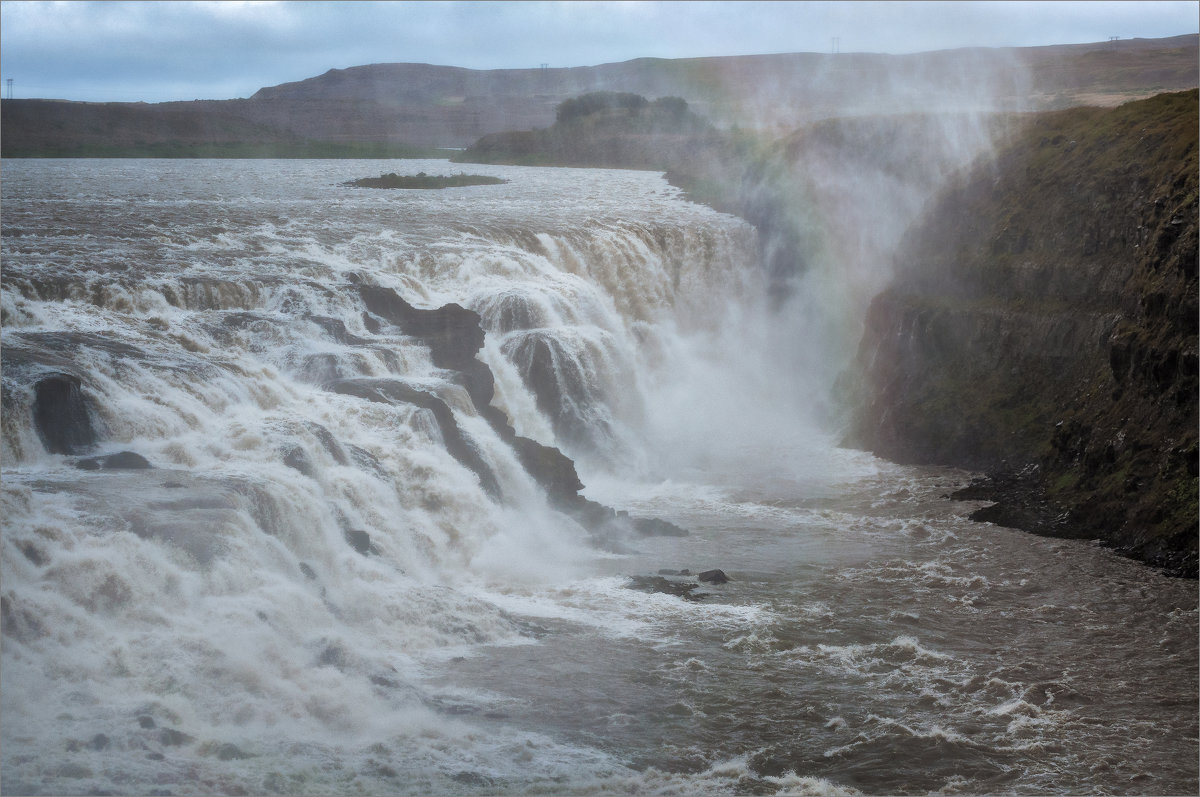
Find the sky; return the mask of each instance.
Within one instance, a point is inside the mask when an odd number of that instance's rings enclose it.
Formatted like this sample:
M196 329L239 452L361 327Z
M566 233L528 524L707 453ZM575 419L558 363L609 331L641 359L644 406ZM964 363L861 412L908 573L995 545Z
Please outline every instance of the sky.
M343 2L165 2L38 2L6 0L0 4L0 72L5 98L51 98L88 101L160 101L248 97L260 88L316 76L332 69L375 63L418 62L480 69L588 66L645 57L674 58L792 52L856 52L905 53L973 46L998 47L1085 43L1120 38L1158 38L1200 31L1200 2L982 2L849 2L746 2L530 2Z

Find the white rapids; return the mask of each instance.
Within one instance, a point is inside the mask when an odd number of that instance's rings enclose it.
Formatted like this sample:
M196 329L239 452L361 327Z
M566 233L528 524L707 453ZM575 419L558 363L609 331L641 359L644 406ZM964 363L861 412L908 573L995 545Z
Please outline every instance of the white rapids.
M655 172L472 166L509 183L438 191L358 190L341 183L386 171L447 173L447 162L8 160L3 180L3 488L0 788L10 794L580 794L1037 792L1192 793L1197 789L1197 604L1194 583L1168 579L1087 543L1044 539L964 519L973 506L945 498L968 473L901 467L838 446L827 392L840 364L813 365L853 344L857 321L820 318L821 296L771 303L750 225L690 202ZM689 537L630 537L599 548L583 527L554 508L452 373L434 365L425 343L368 319L354 284L388 287L421 309L456 303L480 313L498 407L519 433L573 457L590 500L688 528ZM137 452L151 469L79 469L80 455L48 453L35 424L34 384L51 372L79 378L99 440L88 456ZM327 385L342 378L395 379L439 397L498 484L496 496L453 454L429 409L332 392ZM627 589L628 576L723 568L730 582L700 587L701 601ZM530 384L547 364L560 400L549 413Z

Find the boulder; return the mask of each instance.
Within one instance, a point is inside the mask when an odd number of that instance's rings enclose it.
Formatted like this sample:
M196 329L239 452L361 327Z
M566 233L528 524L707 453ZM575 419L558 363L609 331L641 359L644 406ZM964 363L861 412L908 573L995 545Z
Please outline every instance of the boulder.
M372 544L368 532L362 530L353 529L345 531L344 536L346 540L356 551L364 556L368 556L372 553L378 553L378 551Z
M706 583L717 584L722 584L726 583L730 580L723 571L719 569L713 569L699 573L697 577L699 581Z
M93 448L98 441L99 437L92 421L87 399L82 390L81 380L72 374L54 373L40 379L34 386L33 418L36 429L47 452L54 454L82 454Z
M153 467L149 461L141 455L131 451L123 451L114 454L90 457L78 460L74 463L76 468L87 470L151 469Z

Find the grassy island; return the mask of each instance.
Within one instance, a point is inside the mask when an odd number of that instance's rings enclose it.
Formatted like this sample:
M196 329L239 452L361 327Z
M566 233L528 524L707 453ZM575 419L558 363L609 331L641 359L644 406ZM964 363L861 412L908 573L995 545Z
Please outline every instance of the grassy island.
M447 176L431 175L421 172L416 175L398 175L394 173L388 173L378 177L370 177L347 181L344 185L366 188L433 189L479 185L490 185L505 184L507 180L491 176L460 174Z

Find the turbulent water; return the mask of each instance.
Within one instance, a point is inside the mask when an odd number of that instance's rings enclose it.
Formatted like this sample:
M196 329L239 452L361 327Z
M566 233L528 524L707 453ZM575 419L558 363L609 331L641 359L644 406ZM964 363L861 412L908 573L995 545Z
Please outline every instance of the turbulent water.
M342 182L387 171L446 173L447 163L320 161L16 161L3 172L3 642L0 676L0 787L6 793L232 794L759 793L1195 793L1197 789L1197 600L1194 582L1172 580L1085 542L1048 540L964 519L974 507L946 497L968 474L897 466L834 445L824 401L832 372L819 294L779 308L757 268L755 232L739 220L687 202L655 172L478 167L508 184L430 191L355 190ZM591 500L686 527L690 536L598 538L550 504L453 374L434 365L427 345L368 315L356 285L389 287L421 309L457 303L480 313L498 406L521 434L573 456ZM51 454L38 430L35 385L51 373L77 376L99 443L86 453ZM397 380L443 399L496 486L455 457L430 409L334 392L329 385L346 378ZM722 568L731 581L699 588L700 601L626 588L632 575ZM79 469L79 458L130 451L147 458L151 469ZM539 404L536 389L551 378L560 401Z

